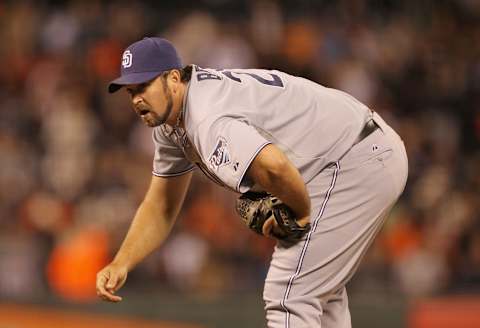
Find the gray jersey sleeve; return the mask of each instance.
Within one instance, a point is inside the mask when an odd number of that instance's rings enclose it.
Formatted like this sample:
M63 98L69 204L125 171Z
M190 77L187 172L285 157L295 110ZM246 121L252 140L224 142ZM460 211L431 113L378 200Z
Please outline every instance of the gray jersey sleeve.
M198 128L195 140L196 147L199 151L201 156L211 172L229 187L241 193L247 192L254 184L245 177L246 171L257 154L270 142L260 135L254 127L243 121L231 118L224 117L213 121L209 120L202 122Z
M162 132L161 127L158 127L153 130L152 136L155 147L153 166L153 175L161 177L177 176L188 172L194 169L194 165L186 159L183 152L179 146L178 146Z

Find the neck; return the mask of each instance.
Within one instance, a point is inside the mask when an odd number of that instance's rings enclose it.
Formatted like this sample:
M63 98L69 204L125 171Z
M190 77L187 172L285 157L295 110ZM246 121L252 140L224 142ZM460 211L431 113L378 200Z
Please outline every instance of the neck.
M177 128L179 127L184 128L184 124L183 113L184 113L183 106L183 101L182 101L179 106L178 111L176 115L176 119L175 126Z
M176 127L179 127L184 128L184 111L186 91L186 84L182 83L178 93L178 107L176 115Z
M173 127L184 127L183 122L183 116L184 98L186 90L185 84L181 84L176 93L175 92L172 96L173 103L172 112L169 118L166 123Z

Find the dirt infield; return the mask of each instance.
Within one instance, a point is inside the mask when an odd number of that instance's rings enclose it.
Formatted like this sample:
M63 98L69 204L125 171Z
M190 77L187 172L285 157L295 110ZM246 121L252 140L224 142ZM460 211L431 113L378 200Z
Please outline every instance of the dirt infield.
M106 327L125 328L204 328L203 326L170 322L160 322L143 320L130 317L118 316L112 316L97 314L58 310L39 306L0 304L0 327L42 328L102 328Z

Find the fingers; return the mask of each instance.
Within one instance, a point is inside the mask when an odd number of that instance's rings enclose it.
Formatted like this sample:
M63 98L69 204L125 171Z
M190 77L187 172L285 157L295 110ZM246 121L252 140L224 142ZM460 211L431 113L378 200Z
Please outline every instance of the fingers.
M118 279L118 275L114 272L112 272L111 271L110 276L106 284L106 288L109 292L114 293L116 290L117 283Z
M264 236L271 237L271 234L275 225L277 224L273 216L269 217L264 223L262 228L262 232Z
M301 227L305 227L309 222L310 224L310 217L308 216L301 218L297 220L296 219L296 223Z
M116 275L112 274L111 271L106 268L97 274L97 281L96 285L97 295L101 298L106 301L115 302L120 302L122 299L122 297L115 295L115 288L117 284L118 278L116 278Z

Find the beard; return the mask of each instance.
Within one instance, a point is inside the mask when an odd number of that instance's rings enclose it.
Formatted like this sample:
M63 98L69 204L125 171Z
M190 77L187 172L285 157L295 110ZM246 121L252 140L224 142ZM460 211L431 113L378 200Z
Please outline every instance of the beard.
M164 88L167 102L166 105L165 110L163 115L160 115L153 111L149 111L149 113L144 116L142 116L142 119L147 126L152 127L156 127L161 125L164 124L170 115L173 105L173 98L171 92L166 88Z

